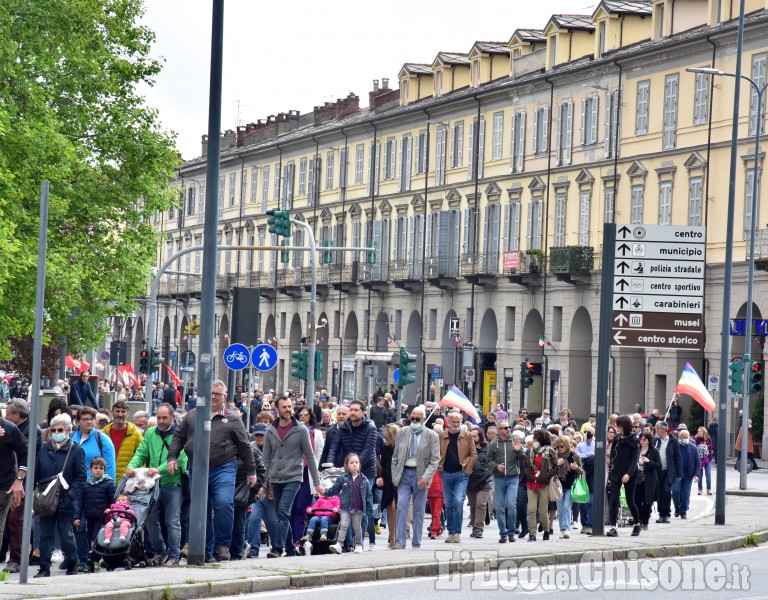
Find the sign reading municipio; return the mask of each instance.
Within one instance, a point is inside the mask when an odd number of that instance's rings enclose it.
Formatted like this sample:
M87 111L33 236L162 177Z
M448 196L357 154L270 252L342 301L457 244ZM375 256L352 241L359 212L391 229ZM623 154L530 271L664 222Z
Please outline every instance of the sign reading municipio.
M617 225L612 291L611 345L618 347L659 348L698 350L703 348L703 286L706 231L703 226Z

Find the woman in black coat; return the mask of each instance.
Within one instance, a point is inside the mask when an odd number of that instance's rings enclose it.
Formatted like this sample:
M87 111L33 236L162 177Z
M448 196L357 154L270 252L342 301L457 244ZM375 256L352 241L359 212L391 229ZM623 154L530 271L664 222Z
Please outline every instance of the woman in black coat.
M660 454L654 446L653 436L648 433L640 435L640 449L637 474L637 481L635 493L635 502L638 508L639 520L642 530L647 530L653 504L656 498L658 486L658 479L661 468Z
M72 424L68 414L60 414L52 418L49 428L50 439L41 449L36 460L35 483L54 477L61 473L68 486L66 490L62 488L59 505L55 515L40 517L41 538L40 545L41 550L39 571L34 577L49 577L55 532L58 531L63 553L68 564L67 575L77 574L79 563L73 530L73 525L79 506L79 501L86 478L85 456L82 448L71 441Z
M376 480L376 485L382 489L381 502L381 511L387 510L387 528L389 533L388 548L393 549L396 543L397 502L397 487L393 484L391 467L394 450L396 434L400 428L398 424L390 423L383 428L382 433L384 440L381 450L380 460L381 468L381 477Z
M626 494L626 501L633 518L634 525L632 535L638 537L640 530L639 515L635 500L636 475L640 447L638 437L632 433L632 422L629 416L623 415L617 418L616 423L618 434L613 443L611 449L607 487L607 491L609 506L609 517L611 528L605 535L611 537L616 537L618 534L616 529L621 498L621 487L624 486Z

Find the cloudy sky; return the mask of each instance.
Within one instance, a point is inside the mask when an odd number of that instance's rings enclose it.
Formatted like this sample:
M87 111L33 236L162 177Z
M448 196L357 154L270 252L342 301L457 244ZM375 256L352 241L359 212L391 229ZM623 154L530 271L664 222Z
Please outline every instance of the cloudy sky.
M597 0L498 0L390 0L376 4L343 0L325 3L294 0L287 4L267 4L253 0L225 0L224 64L222 110L222 130L294 109L304 113L316 106L354 92L361 97L361 105L366 105L373 79L390 78L390 87L397 86L397 73L405 62L431 63L438 51L468 52L475 41L507 41L516 28L543 28L552 14L591 14ZM186 160L200 155L200 135L207 133L211 6L212 0L146 0L145 24L157 33L153 55L166 61L154 87L141 89L149 104L159 109L163 125L178 134L178 146Z

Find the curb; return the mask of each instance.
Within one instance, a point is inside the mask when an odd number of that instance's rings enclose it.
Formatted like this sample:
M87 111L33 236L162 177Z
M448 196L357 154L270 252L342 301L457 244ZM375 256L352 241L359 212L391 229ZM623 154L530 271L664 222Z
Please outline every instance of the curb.
M726 495L734 496L753 497L768 497L768 490L764 490L750 489L742 490L738 488L735 488L726 490Z
M490 550L485 558L461 558L463 551L442 550L447 560L430 563L421 563L315 573L247 578L225 581L202 582L150 587L128 590L64 596L45 597L38 600L80 600L97 598L111 600L183 600L229 596L301 588L321 587L329 585L378 581L415 577L441 577L487 570L497 570L501 563L512 560L516 562L533 561L540 566L555 566L578 563L588 554L591 560L621 560L645 558L677 558L687 556L713 554L736 550L745 546L745 536L738 536L715 541L665 546L655 546L632 549L620 548L613 550L576 551L553 554L531 554L514 557L500 557ZM768 541L768 529L753 532L759 544Z

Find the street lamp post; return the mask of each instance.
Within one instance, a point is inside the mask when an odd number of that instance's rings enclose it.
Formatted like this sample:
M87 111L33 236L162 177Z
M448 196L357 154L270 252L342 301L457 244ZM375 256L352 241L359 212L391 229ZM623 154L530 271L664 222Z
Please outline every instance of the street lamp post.
M740 489L744 490L747 486L747 468L746 451L749 409L749 387L751 371L750 367L753 323L752 317L754 274L754 257L759 185L758 187L759 174L760 136L762 132L762 109L763 97L768 84L758 85L751 77L741 74L737 75L717 69L704 67L685 69L689 72L744 79L749 82L757 95L755 134L755 140L750 221L748 272L748 282L746 316L743 385L743 399L741 424L742 430L742 457L740 465Z

